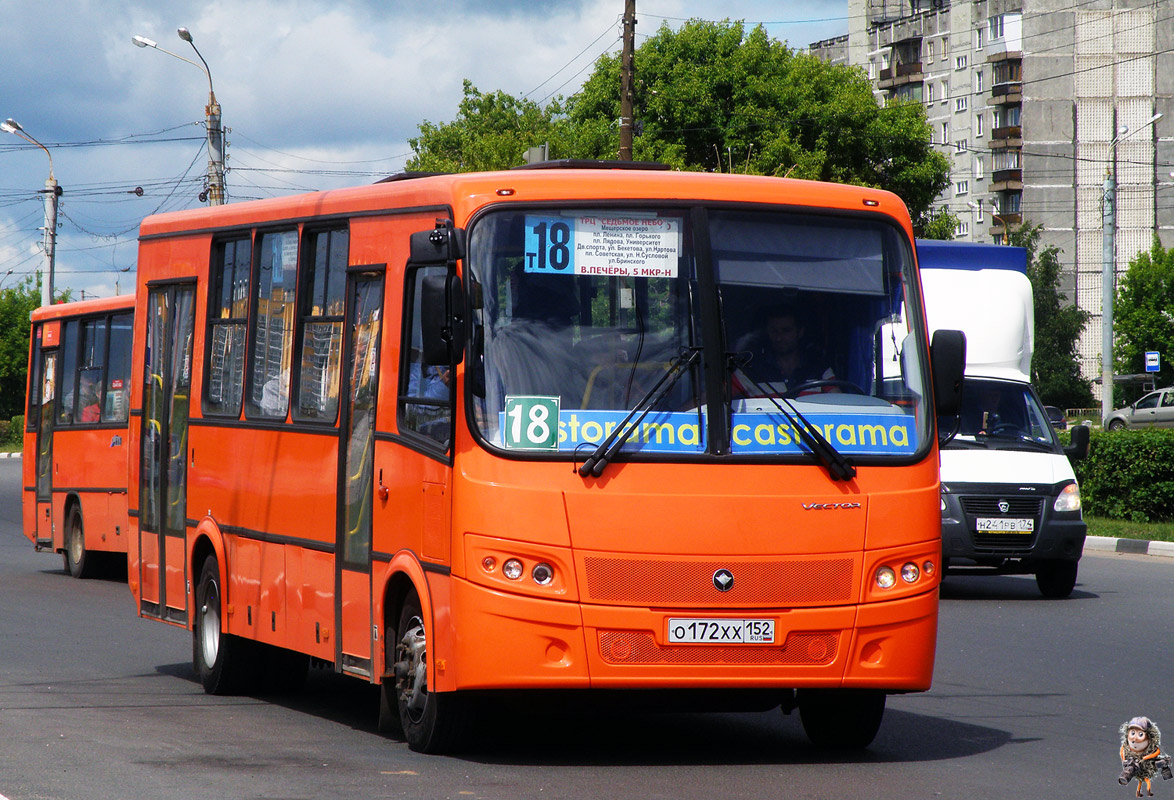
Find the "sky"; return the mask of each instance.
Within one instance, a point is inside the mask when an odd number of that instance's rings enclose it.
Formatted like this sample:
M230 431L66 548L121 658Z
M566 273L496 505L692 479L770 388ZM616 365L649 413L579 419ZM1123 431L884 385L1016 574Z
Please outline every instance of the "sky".
M226 2L135 0L0 0L0 120L12 118L50 151L54 175L61 187L55 267L55 287L77 299L133 292L138 224L151 213L198 207L207 169L205 114L209 80L199 68L158 50L133 46L135 34L157 41L159 48L198 63L200 58L176 31L185 26L207 64L228 134L227 191L230 202L370 183L402 170L421 121L445 122L454 118L466 78L484 92L499 90L541 103L576 92L601 54L619 51L623 0L367 0L233 0ZM797 48L847 32L847 0L637 0L637 45L665 24L676 29L688 18L763 23L769 34ZM44 151L14 135L0 131L0 290L16 285L43 265L44 187L50 164Z

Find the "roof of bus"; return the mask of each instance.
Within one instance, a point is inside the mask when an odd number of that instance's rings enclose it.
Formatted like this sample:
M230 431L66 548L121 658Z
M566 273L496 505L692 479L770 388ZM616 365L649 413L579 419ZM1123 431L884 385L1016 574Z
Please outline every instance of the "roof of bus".
M112 297L75 301L54 304L50 306L43 306L33 310L31 317L32 321L40 321L129 309L133 309L135 302L135 296L130 294Z
M478 208L496 202L590 201L600 199L634 200L679 200L687 198L719 202L769 203L880 212L890 215L909 229L909 216L905 205L894 193L872 188L770 177L687 172L616 169L540 169L427 176L354 187L161 214L145 218L139 231L142 238L303 220L321 216L344 215L407 208L452 208L458 224L463 224Z

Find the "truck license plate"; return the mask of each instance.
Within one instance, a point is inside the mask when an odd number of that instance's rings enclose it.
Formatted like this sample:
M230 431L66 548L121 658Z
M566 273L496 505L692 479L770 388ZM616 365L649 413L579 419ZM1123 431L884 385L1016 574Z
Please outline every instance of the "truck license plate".
M775 621L770 619L689 618L670 618L668 622L668 643L752 644L773 644L775 639Z
M976 518L976 529L981 532L1004 533L1031 533L1034 529L1034 519L1030 518Z

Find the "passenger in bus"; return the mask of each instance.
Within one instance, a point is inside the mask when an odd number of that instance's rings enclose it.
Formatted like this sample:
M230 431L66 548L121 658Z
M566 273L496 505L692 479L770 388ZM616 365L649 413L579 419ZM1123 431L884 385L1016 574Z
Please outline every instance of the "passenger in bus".
M792 392L804 384L819 381L831 381L836 379L834 371L820 362L806 337L806 329L797 310L788 306L769 309L763 316L757 330L739 343L738 351L748 353L749 360L742 369L752 384L742 388L753 394L753 384L765 385L773 392ZM813 387L813 391L840 391L834 386Z
M98 386L89 374L83 373L81 377L79 395L79 405L81 409L79 421L83 423L100 422L100 402Z

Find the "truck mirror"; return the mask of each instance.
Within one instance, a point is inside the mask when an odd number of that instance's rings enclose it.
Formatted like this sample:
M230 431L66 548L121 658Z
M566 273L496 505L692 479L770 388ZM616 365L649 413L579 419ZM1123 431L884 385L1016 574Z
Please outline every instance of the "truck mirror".
M410 262L417 264L447 264L465 257L465 230L454 227L449 219L438 220L434 229L416 232L410 235L409 244Z
M1082 459L1086 457L1089 449L1090 433L1090 428L1086 425L1081 424L1076 426L1071 429L1070 440L1070 444L1064 448L1065 455L1070 459Z
M933 335L931 347L931 363L936 415L947 417L957 416L961 405L963 380L966 357L966 339L963 331L951 330L938 330Z
M446 275L433 275L424 277L421 283L421 314L422 331L421 352L425 365L441 366L459 363L462 357L465 341L464 308L464 295L460 279L456 274L450 272Z

